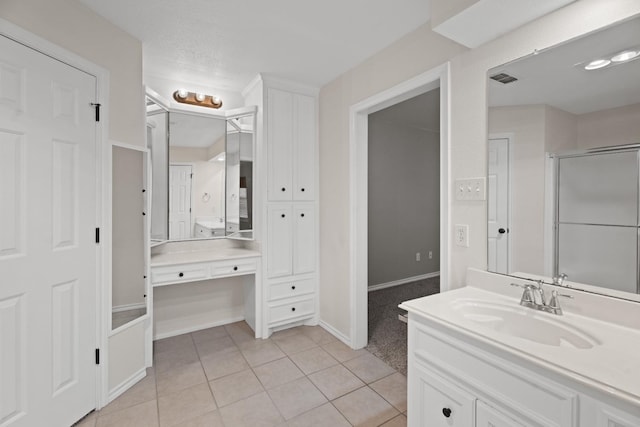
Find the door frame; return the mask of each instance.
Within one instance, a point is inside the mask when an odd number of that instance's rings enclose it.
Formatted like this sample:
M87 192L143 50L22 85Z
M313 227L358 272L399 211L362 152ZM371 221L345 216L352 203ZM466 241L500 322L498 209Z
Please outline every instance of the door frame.
M95 77L96 81L96 102L101 105L100 121L96 123L96 133L95 137L96 149L96 186L95 190L96 202L95 225L102 230L100 244L96 245L96 296L95 309L96 321L95 342L96 348L101 350L100 364L96 366L96 375L95 405L98 410L107 403L108 389L108 334L107 327L110 323L110 309L105 306L109 298L111 278L111 245L110 230L105 220L110 217L110 208L107 197L107 184L110 180L110 171L105 163L112 145L106 143L108 139L109 119L109 72L105 69L88 60L26 30L0 17L0 34L25 46Z
M367 345L367 338L368 248L368 115L439 87L440 91L440 291L449 290L450 252L449 212L450 188L450 64L447 62L441 65L359 102L351 106L349 112L350 133L349 138L350 172L350 335L350 344L352 348L361 348Z
M487 147L491 139L506 139L508 147L508 204L507 209L508 211L507 218L510 229L512 225L512 199L511 195L512 189L512 185L511 181L513 176L512 172L513 160L513 146L515 138L515 134L512 132L499 132L497 133L489 133L487 139ZM512 271L512 263L513 259L512 254L512 239L509 231L508 236L507 263L507 274ZM487 172L489 169L488 158L487 160ZM487 219L488 217L488 211L489 207L487 202ZM487 253L488 251L488 239L487 241ZM487 261L487 271L488 269L488 259ZM487 184L487 192L488 190L488 182ZM488 193L486 196L488 201ZM486 226L488 228L488 221Z

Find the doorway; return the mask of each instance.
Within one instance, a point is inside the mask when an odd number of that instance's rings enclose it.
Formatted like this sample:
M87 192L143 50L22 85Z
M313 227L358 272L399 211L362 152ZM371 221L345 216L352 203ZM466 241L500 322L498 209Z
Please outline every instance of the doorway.
M350 208L351 278L350 282L351 312L351 348L362 348L367 345L368 337L368 190L368 115L440 87L440 195L439 199L440 217L439 243L440 263L440 291L448 290L449 252L449 226L448 207L450 190L449 185L449 64L447 63L402 83L352 106L350 110L350 195Z

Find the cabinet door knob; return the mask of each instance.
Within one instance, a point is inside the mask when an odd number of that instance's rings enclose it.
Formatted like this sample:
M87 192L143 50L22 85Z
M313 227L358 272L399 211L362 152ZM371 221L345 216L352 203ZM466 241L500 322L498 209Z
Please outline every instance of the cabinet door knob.
M305 188L301 188L301 192L304 192L305 190Z
M178 275L179 277L183 277L184 275L183 271L182 273L181 271Z
M292 307L291 310L293 312L296 310L295 307Z
M443 415L447 418L449 418L450 417L452 412L450 408L443 408L442 411Z
M284 192L286 191L286 188L284 187L282 187L281 191Z
M303 213L302 212L300 216L303 217L306 215Z
M281 217L284 218L285 218L285 214L281 214Z
M233 268L234 271L237 271L238 269L237 265L236 267L235 265Z
M294 286L291 286L292 291L293 290L297 289L296 288L295 284Z

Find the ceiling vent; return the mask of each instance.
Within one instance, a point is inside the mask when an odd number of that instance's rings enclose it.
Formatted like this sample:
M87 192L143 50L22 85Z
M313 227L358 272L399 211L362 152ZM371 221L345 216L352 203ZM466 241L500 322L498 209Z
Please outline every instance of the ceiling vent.
M500 73L490 76L490 78L496 81L504 84L508 84L517 81L518 79L512 76L505 73Z

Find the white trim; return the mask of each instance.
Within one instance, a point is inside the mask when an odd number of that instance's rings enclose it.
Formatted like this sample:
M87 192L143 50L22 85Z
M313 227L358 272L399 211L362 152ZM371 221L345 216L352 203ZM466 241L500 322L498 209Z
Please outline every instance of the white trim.
M122 142L115 140L110 140L110 143L112 147L118 147L131 150L138 151L145 153L149 153L149 149L143 146L135 145Z
M202 324L185 328L178 329L171 331L160 333L154 334L153 341L158 340L188 333L190 333L205 329L221 326L245 320L245 316L238 316L234 317L209 323Z
M345 335L330 325L321 320L317 324L324 329L339 340L349 346L351 346L351 340Z
M108 388L108 330L111 314L107 307L111 278L111 242L109 236L111 230L108 223L108 218L111 208L106 203L106 190L110 184L109 175L105 175L107 158L105 154L109 145L105 143L108 139L109 119L109 82L110 76L107 70L70 51L32 33L0 17L0 34L39 52L96 77L96 102L102 105L100 121L96 125L96 226L101 228L101 244L96 246L96 347L101 349L102 359L101 364L96 366L96 410L107 404Z
M548 277L553 277L555 245L555 238L554 228L556 205L556 160L550 152L545 152L545 179L544 202L544 228L543 243L544 275Z
M108 395L108 403L114 400L128 390L146 376L146 368L144 368L134 374L128 379L124 381L113 389Z
M440 272L438 271L436 272L428 273L416 276L406 278L388 282L378 284L369 286L368 287L367 291L370 292L388 288L397 286L426 279L440 276Z
M113 306L112 309L112 313L114 313L132 310L141 309L146 309L146 304L144 303L137 303L133 304L128 304L117 306Z
M450 166L450 66L448 62L433 69L368 98L351 106L349 113L350 125L349 147L350 151L350 303L351 310L350 323L350 347L361 348L367 345L367 297L368 279L367 275L368 251L367 191L368 115L436 88L440 86L440 270L441 274L440 291L449 290L448 280L450 268L449 240L450 236L449 230Z

